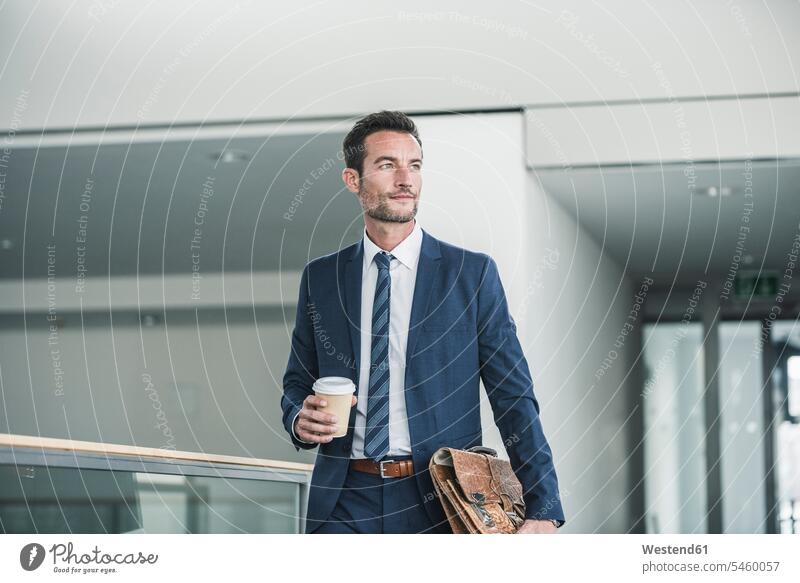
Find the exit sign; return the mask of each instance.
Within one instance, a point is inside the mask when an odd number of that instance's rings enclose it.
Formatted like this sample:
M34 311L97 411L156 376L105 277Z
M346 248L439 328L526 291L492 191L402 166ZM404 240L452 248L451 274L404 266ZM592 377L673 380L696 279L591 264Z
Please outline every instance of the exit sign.
M734 283L734 294L736 298L741 300L758 299L771 299L776 296L778 288L778 274L770 272L741 272L737 274Z

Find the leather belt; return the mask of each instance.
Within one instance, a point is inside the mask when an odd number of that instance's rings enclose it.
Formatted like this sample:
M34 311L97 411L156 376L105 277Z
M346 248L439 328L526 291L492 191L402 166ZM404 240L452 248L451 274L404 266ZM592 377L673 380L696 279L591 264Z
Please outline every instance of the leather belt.
M379 475L384 478L397 477L408 477L414 474L412 459L396 460L386 460L379 462L366 458L350 459L351 466L354 470Z

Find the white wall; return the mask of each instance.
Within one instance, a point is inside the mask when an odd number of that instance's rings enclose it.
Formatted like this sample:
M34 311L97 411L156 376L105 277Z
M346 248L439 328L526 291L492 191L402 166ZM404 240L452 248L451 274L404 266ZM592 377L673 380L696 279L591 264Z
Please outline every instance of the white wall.
M622 270L555 200L540 188L532 173L528 178L529 249L535 265L545 265L544 258L554 255L546 249L557 250L559 259L555 269L541 268L541 288L536 288L529 302L528 316L530 357L544 414L544 423L554 447L566 512L572 517L568 532L626 532L635 520L630 481L638 480L631 443L637 440L636 402L630 396L638 387L639 380L633 364L639 349L638 337L634 331L616 343L626 323L641 325L641 315L629 320L634 313L634 295L640 291L639 283L631 284Z

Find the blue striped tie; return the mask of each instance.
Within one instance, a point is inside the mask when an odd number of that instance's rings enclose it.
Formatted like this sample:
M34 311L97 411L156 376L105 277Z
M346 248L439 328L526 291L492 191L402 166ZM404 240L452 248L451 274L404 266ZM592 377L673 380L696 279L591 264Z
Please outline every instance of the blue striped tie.
M388 353L390 318L390 303L391 281L389 270L390 263L394 256L382 251L375 255L378 271L373 307L371 355L365 442L365 456L372 459L379 460L387 454L389 449L389 364Z

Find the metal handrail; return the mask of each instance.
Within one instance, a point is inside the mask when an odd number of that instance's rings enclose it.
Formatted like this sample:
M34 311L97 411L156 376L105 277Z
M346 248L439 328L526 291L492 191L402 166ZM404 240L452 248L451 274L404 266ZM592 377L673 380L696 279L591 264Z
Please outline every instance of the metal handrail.
M305 471L313 471L313 464L225 455L183 451L157 448L53 438L24 435L0 433L0 447L6 446L12 448L32 448L85 453L141 457L146 458L161 458L169 460L192 461L199 461L211 464L229 464L233 465Z

